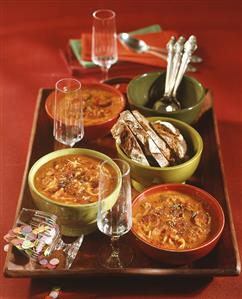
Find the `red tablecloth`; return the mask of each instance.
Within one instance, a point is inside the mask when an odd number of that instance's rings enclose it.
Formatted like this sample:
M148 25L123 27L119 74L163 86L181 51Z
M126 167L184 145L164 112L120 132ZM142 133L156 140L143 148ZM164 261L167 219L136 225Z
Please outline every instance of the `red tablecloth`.
M1 189L0 216L1 234L7 231L12 224L14 218L26 157L37 93L40 87L53 87L58 79L69 76L68 71L58 51L65 47L69 38L78 38L82 32L91 32L91 12L98 8L106 7L116 11L118 31L130 31L153 24L159 24L166 29L176 30L188 37L191 33L197 36L199 47L198 54L204 58L204 62L194 76L213 91L215 110L217 114L223 159L225 166L225 176L230 198L240 252L242 251L242 199L241 180L242 168L241 133L242 129L241 72L241 20L242 6L241 1L208 1L128 1L124 0L110 1L67 0L59 1L31 0L15 1L2 0L0 4L0 79L1 147L0 158L1 170L0 175ZM52 281L21 279L7 279L0 275L0 298L44 298L54 284L61 284L63 291L60 298L174 298L180 297L191 298L241 298L242 289L241 276L209 279L133 279L125 280L99 279L91 280L87 279ZM137 71L128 69L120 71L111 70L110 76L136 75ZM99 75L98 69L96 73L82 74L80 81L95 81ZM1 270L6 255L1 250ZM152 67L144 66L143 72L150 71Z

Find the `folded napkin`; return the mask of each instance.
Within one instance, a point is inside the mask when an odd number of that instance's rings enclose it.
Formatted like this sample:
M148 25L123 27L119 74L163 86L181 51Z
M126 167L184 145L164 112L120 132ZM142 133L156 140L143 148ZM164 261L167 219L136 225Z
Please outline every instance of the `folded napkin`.
M148 53L136 53L129 49L124 46L118 41L118 61L126 61L163 67L166 66L166 61L160 58ZM167 43L172 35L177 37L177 33L173 31L162 31L160 32L154 32L143 34L134 34L133 36L137 38L145 41L148 45L161 48L165 48ZM86 61L91 61L91 34L86 33L81 35L82 47L82 59Z
M72 50L72 51L80 65L81 65L85 68L91 68L96 66L92 61L88 61L83 59L82 54L82 43L81 39L70 39L69 41L69 45ZM132 35L137 34L143 34L153 32L159 32L162 30L160 26L161 25L155 24L153 25L147 26L143 28L141 28L131 32L128 33Z

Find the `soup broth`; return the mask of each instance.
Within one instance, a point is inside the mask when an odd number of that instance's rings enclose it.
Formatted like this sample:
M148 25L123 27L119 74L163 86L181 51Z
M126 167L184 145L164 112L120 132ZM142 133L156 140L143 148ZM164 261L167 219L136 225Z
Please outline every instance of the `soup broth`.
M102 160L100 159L85 155L75 154L73 155L68 155L51 160L39 168L34 178L34 185L39 192L48 198L54 201L65 204L88 204L98 201L99 168ZM106 194L108 195L112 193L117 183L117 175L114 169L109 165L107 165L107 189Z
M207 240L211 231L211 215L199 200L189 195L174 191L163 191L165 192L155 194L148 196L136 206L133 212L133 228L140 237L150 244L164 249L173 250L182 250L194 248L200 245Z
M97 88L98 87L93 87L83 86L81 90L81 97L83 101L83 113L84 125L87 126L96 125L108 120L115 116L120 112L120 108L123 104L122 98L118 95L111 91ZM66 95L59 99L58 111L56 113L58 114L58 118L64 123L67 119L71 120L75 120L77 116L76 109L73 109L73 107L80 105L80 99L77 97L71 97L67 98ZM52 108L52 114L54 114L54 101L53 99Z
M84 125L94 125L100 123L109 119L113 117L118 114L120 110L120 106L122 105L122 99L116 94L111 91L95 88L89 88L84 86L81 91L83 102Z

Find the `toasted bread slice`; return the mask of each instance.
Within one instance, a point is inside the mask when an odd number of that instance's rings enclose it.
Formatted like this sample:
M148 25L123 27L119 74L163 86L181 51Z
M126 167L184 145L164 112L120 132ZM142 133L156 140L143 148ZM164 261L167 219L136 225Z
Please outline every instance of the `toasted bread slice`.
M144 165L149 166L149 162L144 154L142 149L139 144L132 132L122 119L119 119L116 123L112 128L111 131L112 135L126 155L134 161L140 163Z
M187 151L187 145L185 140L178 129L175 128L170 122L166 122L158 120L152 123L151 124L151 125L154 130L168 145L174 152L178 161L184 159L185 155Z
M175 157L173 152L164 140L154 131L149 122L141 113L136 110L135 109L132 113L150 137L151 137L165 157L169 162L170 164L174 164L176 160L176 157Z
M130 111L126 110L120 114L120 118L122 119L132 132L139 142L145 154L145 155L153 157L153 158L161 168L169 165L169 162L159 148L154 141L147 132L137 120L134 116Z

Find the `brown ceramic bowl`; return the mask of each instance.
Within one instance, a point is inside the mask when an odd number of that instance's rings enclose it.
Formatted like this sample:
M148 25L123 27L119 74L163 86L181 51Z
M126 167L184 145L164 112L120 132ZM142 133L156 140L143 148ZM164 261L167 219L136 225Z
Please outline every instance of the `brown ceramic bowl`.
M205 242L198 246L194 248L190 249L172 250L164 249L160 247L152 245L146 241L143 237L139 235L133 224L132 232L136 238L139 246L143 251L147 255L154 259L164 263L180 265L178 264L188 264L207 255L216 245L222 233L224 225L225 220L223 211L217 200L207 192L199 188L190 185L184 184L163 184L150 188L146 190L135 198L132 205L134 214L140 204L146 200L147 196L169 190L175 191L195 197L198 200L203 203L203 208L208 211L211 216L212 222L212 227L209 236Z
M115 96L116 108L112 116L103 120L94 119L93 123L86 119L84 113L84 140L92 140L109 134L110 130L115 123L119 115L124 109L126 103L123 95L120 91L113 87L105 84L99 83L83 83L81 87L81 91L90 90L90 91L95 90L109 92ZM45 104L45 108L48 115L53 119L53 110L55 97L55 93L53 91L48 97Z

